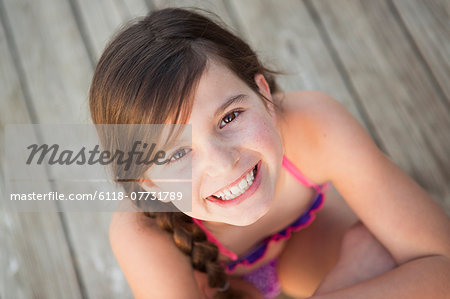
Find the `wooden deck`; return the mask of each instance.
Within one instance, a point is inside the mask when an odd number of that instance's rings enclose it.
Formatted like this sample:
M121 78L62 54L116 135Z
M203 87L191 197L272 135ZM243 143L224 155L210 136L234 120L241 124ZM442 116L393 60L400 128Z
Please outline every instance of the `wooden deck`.
M308 89L321 90L334 96L351 112L370 133L380 148L400 167L411 176L450 214L450 36L448 0L358 0L206 1L120 0L104 1L75 0L0 0L0 136L3 144L4 125L16 123L88 123L87 94L94 66L107 40L123 24L135 16L145 15L149 10L169 6L198 6L215 12L254 47L270 65L292 74L278 79L286 91ZM4 210L4 146L0 150L1 175L0 192L0 299L18 298L132 298L132 294L109 247L107 231L111 213L11 213Z

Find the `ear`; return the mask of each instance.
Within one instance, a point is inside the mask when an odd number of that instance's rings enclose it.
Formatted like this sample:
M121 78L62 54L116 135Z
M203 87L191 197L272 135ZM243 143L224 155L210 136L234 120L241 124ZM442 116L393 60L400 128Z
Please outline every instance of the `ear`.
M265 78L262 74L258 73L254 75L254 78L255 82L259 89L259 92L263 95L268 99L272 101L272 98L270 88Z
M276 115L276 111L273 102L272 96L269 85L263 75L259 73L257 73L254 78L255 82L259 88L259 92L271 102L264 101L264 103L266 107L271 115L274 121L275 121Z

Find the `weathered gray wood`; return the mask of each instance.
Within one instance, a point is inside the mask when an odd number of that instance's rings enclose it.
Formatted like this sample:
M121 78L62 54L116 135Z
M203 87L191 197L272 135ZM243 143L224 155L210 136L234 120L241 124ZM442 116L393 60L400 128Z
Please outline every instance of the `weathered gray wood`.
M119 7L119 11L121 12L122 19L128 21L136 17L143 16L147 14L151 9L150 5L150 1L144 0L114 0L115 4Z
M228 13L226 2L219 1L203 0L153 0L154 6L156 9L160 9L168 7L196 8L202 9L199 12L202 13L202 10L208 11L219 16L220 20L215 19L214 15L209 16L217 21L225 24L228 28L234 32L239 32L236 22L232 18L234 17Z
M351 96L345 87L336 67L319 33L306 9L301 1L291 0L279 2L265 0L237 1L230 1L241 25L240 27L247 37L255 50L267 61L272 62L279 69L285 71L288 75L279 77L280 86L287 91L300 90L319 90L329 93L337 99L358 119L361 124L365 125L363 117L357 109Z
M107 298L111 297L118 298L132 298L132 294L123 274L118 265L110 249L107 234L111 213L99 213L95 216L81 213L82 218L77 221L88 223L90 227L96 226L99 232L83 235L81 230L80 235L75 237L76 240L84 240L84 246L77 247L77 254L84 256L83 262L83 269L94 266L95 271L83 274L90 287L88 288L90 297L95 298L102 297ZM149 9L144 1L90 1L78 0L77 5L81 17L82 27L86 30L89 41L95 50L92 54L95 61L99 58L107 41L127 22L136 17L148 14Z
M323 90L340 100L361 123L374 122L376 129L372 134L378 134L392 159L430 192L432 196L450 211L449 191L447 186L449 179L449 116L428 76L415 52L411 51L410 44L389 6L383 1L308 1L317 10L343 63L343 71L348 74L357 96L349 91L345 76L330 56L331 51L323 41L315 24L314 16L307 13L302 1L170 1L154 0L154 6L160 8L170 6L196 6L215 12L238 33L249 41L269 64L294 74L280 77L280 83L285 90L306 89ZM7 14L18 49L17 54L24 68L24 81L30 92L31 104L35 106L39 122L54 123L88 122L87 94L92 68L84 38L93 45L91 54L96 60L112 32L131 17L146 14L141 12L150 0L116 1L57 0L25 1L4 0ZM0 263L4 271L0 271L0 298L77 298L81 296L66 240L58 214L14 214L5 212L0 197L0 242L1 246ZM131 292L110 250L107 235L110 213L74 213L64 215L79 270L88 298L132 298ZM436 9L445 5L445 1L393 1L425 60L448 99L449 92L448 51L448 11ZM2 129L6 123L30 123L22 92L2 31L0 30L0 102L5 109L0 109L0 124ZM369 120L356 109L359 98L362 102L364 111L368 111ZM0 191L3 197L5 186L0 184ZM58 189L65 190L64 184L57 184ZM4 155L0 146L0 160Z
M3 26L0 25L0 107L0 138L2 145L0 149L0 264L0 298L36 298L81 298L80 292L70 254L68 245L65 238L59 214L51 210L46 213L20 213L12 211L6 207L5 164L5 152L4 141L5 124L24 124L31 123L16 69L13 64L13 59L9 50Z
M11 27L18 50L18 54L22 62L28 84L40 123L88 123L88 112L86 98L91 72L91 68L84 45L67 1L45 1L5 0L6 13L11 23Z
M92 66L71 7L68 1L50 0L40 1L5 1L6 13L10 19L12 31L18 47L18 52L24 71L26 84L29 88L32 103L36 108L39 123L90 123L87 101L88 90L92 72ZM110 248L108 238L108 229L111 213L87 213L66 213L62 215L68 226L68 238L72 240L71 244L75 259L87 297L92 298L127 298L131 297L129 288L119 268ZM55 182L57 191L64 192L68 190L68 186L61 182ZM95 184L86 182L86 188L95 189Z
M340 1L310 1L311 5L316 8L347 71L353 84L376 127L376 129L393 160L429 192L433 198L450 211L450 194L448 182L450 181L450 159L448 152L450 145L450 119L448 111L436 92L422 65L415 54L385 1Z
M417 0L393 0L393 2L412 37L424 58L434 76L439 83L439 87L444 91L447 102L450 103L450 9L450 2L447 0L429 0L425 1Z
M82 22L84 26L81 28L86 29L88 41L93 47L93 52L94 60L97 61L101 54L106 44L111 38L113 34L117 31L127 22L136 17L145 15L150 11L144 0L122 1L124 0L108 1L70 0L75 3L75 8L79 10Z

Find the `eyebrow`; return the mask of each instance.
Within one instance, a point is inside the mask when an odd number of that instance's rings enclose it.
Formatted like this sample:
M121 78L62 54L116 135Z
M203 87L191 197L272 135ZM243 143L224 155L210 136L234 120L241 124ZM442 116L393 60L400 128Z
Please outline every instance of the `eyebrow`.
M248 95L242 94L237 94L239 95L235 95L228 98L226 100L216 111L214 115L214 118L217 118L223 111L227 109L230 105L244 102L246 100L247 96Z

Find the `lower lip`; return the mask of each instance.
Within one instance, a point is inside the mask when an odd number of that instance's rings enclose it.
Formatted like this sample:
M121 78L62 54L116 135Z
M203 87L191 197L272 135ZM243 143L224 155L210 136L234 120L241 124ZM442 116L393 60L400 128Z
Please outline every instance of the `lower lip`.
M230 200L223 200L217 199L211 196L207 197L206 199L210 201L218 204L224 206L231 206L236 205L243 201L247 198L251 196L258 188L261 182L261 160L257 165L257 171L252 185L242 194Z

